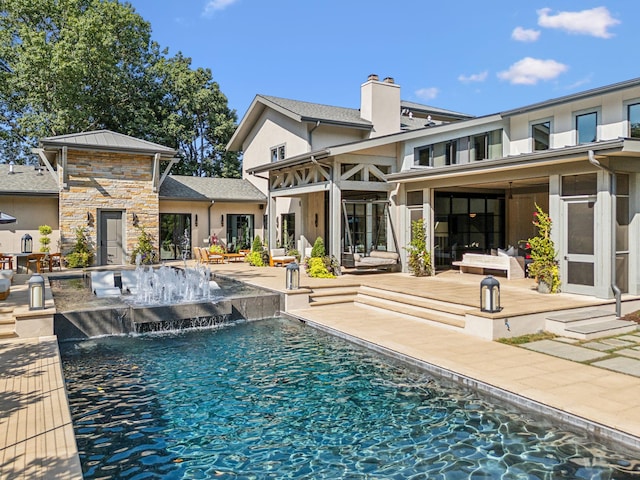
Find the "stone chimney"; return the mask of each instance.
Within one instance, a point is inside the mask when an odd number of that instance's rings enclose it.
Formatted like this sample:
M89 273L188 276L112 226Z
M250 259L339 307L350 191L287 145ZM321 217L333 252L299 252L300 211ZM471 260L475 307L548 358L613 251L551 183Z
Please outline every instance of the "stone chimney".
M365 83L361 85L361 105L360 112L361 118L372 122L373 128L370 137L375 137L400 132L400 86L396 85L392 77L386 77L383 81L379 81L379 77L375 74L371 74Z

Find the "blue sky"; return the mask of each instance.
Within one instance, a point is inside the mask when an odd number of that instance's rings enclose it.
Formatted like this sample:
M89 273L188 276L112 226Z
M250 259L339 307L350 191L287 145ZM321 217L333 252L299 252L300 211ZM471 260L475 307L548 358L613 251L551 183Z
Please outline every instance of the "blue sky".
M396 1L368 0L129 0L137 12L152 25L153 38L172 55L179 51L192 58L194 66L210 68L232 108L242 117L257 93L344 107L359 108L361 85L370 73L393 77L400 86L402 99L475 115L485 115L617 82L639 77L638 60L640 1L552 1L474 0L446 1L402 0Z

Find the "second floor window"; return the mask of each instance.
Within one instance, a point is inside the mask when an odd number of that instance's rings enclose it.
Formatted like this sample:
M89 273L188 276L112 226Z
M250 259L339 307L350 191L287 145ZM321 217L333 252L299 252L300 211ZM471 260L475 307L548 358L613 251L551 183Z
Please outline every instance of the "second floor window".
M597 139L597 112L592 112L576 116L576 122L577 144L581 144L595 142Z
M285 145L279 145L281 146L273 147L271 149L271 162L277 162L275 161L283 160L286 156L286 152Z
M428 146L417 149L414 155L414 165L419 166L432 166L432 146Z
M494 159L502 157L502 130L491 131L471 137L471 144L473 151L472 159L476 160Z
M640 103L636 103L628 106L629 135L630 137L635 138L640 138Z
M533 150L535 151L546 150L550 148L550 132L551 122L549 121L540 123L534 124L533 123L532 128Z

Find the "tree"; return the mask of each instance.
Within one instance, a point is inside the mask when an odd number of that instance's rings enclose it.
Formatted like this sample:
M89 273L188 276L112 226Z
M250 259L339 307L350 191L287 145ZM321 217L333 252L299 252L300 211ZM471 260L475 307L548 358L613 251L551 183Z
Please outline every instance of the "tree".
M0 157L23 164L33 157L29 152L39 138L98 129L109 129L178 149L184 159L173 171L186 175L239 177L241 170L238 154L226 152L224 147L234 131L237 118L208 69L191 69L191 60L180 53L172 58L151 39L151 27L129 4L111 0L4 0L0 5Z
M410 244L406 249L408 252L408 265L413 274L418 277L427 275L428 276L433 275L433 268L431 256L431 252L427 248L427 238L424 223L424 219L420 219L412 221L412 236Z
M152 68L154 75L160 83L163 95L161 103L163 110L167 112L163 120L163 128L171 137L171 143L177 145L183 158L181 163L174 168L175 173L188 175L239 178L241 174L241 166L236 152L226 152L225 148L235 129L237 118L236 113L228 108L227 100L220 90L219 85L213 80L211 70L201 68L191 70L191 59L179 54L172 58L160 58Z
M4 0L0 15L0 54L4 63L0 75L0 117L3 147L20 153L23 160L39 137L106 128L141 137L144 127L152 116L145 90L145 70L152 57L150 37L151 27L127 4L121 4L116 1L82 0Z

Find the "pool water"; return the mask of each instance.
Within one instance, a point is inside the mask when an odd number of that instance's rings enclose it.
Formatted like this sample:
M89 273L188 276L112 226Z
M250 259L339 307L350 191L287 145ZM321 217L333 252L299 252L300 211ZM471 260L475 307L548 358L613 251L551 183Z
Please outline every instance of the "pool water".
M453 384L297 322L273 319L235 325L216 330L182 332L165 335L112 337L60 344L64 371L74 426L85 478L168 479L197 478L398 479L467 479L471 478L540 479L611 479L640 478L640 457L617 446L607 446L569 430L549 419L515 409Z

